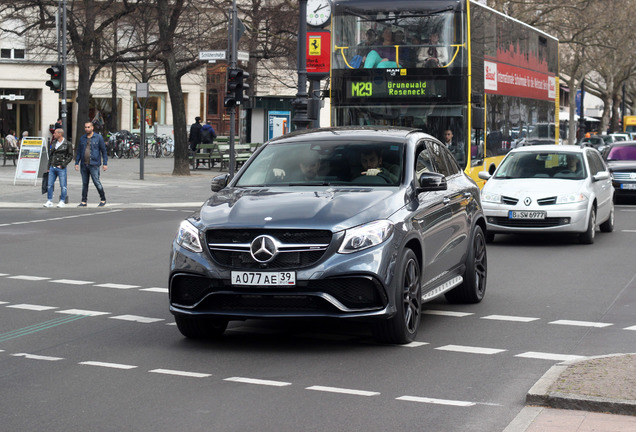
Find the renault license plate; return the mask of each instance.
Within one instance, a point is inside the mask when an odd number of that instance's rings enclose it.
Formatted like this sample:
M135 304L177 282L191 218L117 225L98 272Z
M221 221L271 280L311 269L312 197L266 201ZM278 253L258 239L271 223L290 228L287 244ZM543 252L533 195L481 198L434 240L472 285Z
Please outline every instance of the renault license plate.
M231 271L231 281L232 285L251 286L294 286L296 281L295 276L296 276L295 272L285 271L287 272L264 272L242 271Z
M509 211L509 216L508 214L509 219L545 219L547 213L543 211Z

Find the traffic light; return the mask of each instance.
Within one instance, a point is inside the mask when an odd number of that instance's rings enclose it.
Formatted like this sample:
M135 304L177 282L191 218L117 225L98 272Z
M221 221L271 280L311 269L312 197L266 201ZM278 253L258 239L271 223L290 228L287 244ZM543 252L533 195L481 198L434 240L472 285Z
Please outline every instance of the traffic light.
M240 69L228 69L227 82L227 93L224 102L225 107L230 108L241 104L246 98L243 93L245 91L249 89L249 85L243 81L250 77L248 73Z
M50 67L45 72L50 75L50 80L46 81L46 85L54 92L59 93L62 91L64 83L63 82L63 75L64 69L63 65L54 65Z

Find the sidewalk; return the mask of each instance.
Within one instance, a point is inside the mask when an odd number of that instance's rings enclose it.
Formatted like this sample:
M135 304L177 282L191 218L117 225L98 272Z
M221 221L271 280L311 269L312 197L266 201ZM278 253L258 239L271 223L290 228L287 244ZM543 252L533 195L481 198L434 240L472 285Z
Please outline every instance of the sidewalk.
M106 208L190 207L196 208L211 196L210 180L219 173L218 165L211 170L204 168L190 171L191 176L173 176L174 159L145 157L143 168L143 180L140 179L140 159L109 159L107 172L101 172L100 178L105 191L107 202ZM32 181L18 180L14 183L16 169L11 162L4 166L0 165L0 208L41 208L46 200L46 194L41 194L41 177L34 186ZM77 207L81 199L82 182L80 173L71 164L68 168L68 184L69 205L63 209L52 208L59 211L83 210ZM89 180L88 201L88 208L96 207L99 202L99 196L93 184ZM59 181L56 181L53 203L59 200Z
M563 363L553 366L532 388L527 395L526 401L527 405L503 432L636 432L636 354L616 354Z

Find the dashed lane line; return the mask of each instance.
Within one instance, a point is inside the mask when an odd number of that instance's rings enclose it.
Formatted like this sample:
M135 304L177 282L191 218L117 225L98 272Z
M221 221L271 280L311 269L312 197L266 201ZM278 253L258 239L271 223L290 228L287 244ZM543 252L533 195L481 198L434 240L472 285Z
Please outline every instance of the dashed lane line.
M540 320L540 318L532 317L513 316L505 315L491 315L487 316L481 317L481 319L490 320L507 321L514 322L530 322Z
M179 376L199 378L204 378L212 376L212 374L201 373L182 371L178 370L162 369L155 369L148 371L151 373L163 374Z
M230 377L223 380L228 381L240 383L269 386L279 387L288 386L292 385L292 383L286 382L258 379L242 377Z
M435 348L437 350L449 351L466 353L477 354L490 355L497 354L508 350L502 349L493 348L477 347L472 346L452 345L446 345L441 347Z
M368 397L381 395L377 392L360 390L343 388L324 386L314 385L316 386L311 386L306 388L306 390L311 390L332 393L347 394L351 395L364 396Z
M451 400L412 396L402 396L395 399L397 400L422 403L430 404L445 405L460 407L469 407L477 405L477 403L467 401Z
M556 361L560 361L581 360L587 358L584 356L572 355L558 354L554 353L534 352L525 352L514 356L516 357L534 359L547 360Z
M10 305L6 307L11 308L36 311L44 311L48 310L57 309L57 307L49 306L38 305L28 304L13 304L15 305Z
M170 291L166 288L156 287L151 287L149 288L144 288L140 289L140 291L153 292L162 293L166 293L166 294Z
M94 284L94 282L90 281L77 280L63 279L59 279L55 280L50 280L47 282L74 285L85 285Z
M108 312L105 312L95 311L76 309L67 309L69 310L56 311L56 313L66 314L77 315L86 316L90 316L95 317L93 316L108 315L112 313Z
M602 328L614 325L610 323L594 322L583 321L569 320L558 320L556 321L549 322L549 324L564 325L583 327L589 327Z
M136 285L117 284L113 283L107 283L103 284L98 284L94 286L99 287L110 288L119 289L125 289L140 288L140 286Z
M437 310L431 309L427 309L429 310L423 310L422 313L425 314L443 316L460 317L464 317L472 315L475 315L472 313L463 312L451 311Z
M143 323L152 323L156 322L165 321L164 319L160 318L154 318L144 317L133 315L122 315L118 316L113 316L108 318L113 319Z
M22 353L14 353L16 354L11 354L11 356L19 357L23 357L27 359L37 360L50 361L57 361L64 360L64 358L47 356L36 355L32 354Z
M133 369L138 367L134 365L132 365L123 364L104 362L94 361L85 361L78 364L83 365L85 365L101 367L128 370Z
M48 277L33 276L23 275L17 275L15 276L8 276L8 279L26 280L31 281L39 281L52 279Z

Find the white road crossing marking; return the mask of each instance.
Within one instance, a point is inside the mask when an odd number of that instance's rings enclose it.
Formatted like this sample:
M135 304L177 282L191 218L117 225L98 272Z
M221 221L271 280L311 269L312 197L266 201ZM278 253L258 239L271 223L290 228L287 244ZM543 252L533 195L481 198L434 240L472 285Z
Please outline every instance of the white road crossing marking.
M151 318L132 315L121 315L119 316L112 316L108 318L112 319L116 319L120 320L137 322L144 323L152 323L162 321L164 321L164 319L158 318Z
M232 377L228 378L225 378L224 381L227 381L243 383L260 385L280 387L292 385L293 383L268 380L257 379L241 377Z
M168 293L169 291L167 288L153 287L149 288L143 288L139 290L142 291L151 292L164 293Z
M429 343L425 342L411 342L411 343L403 345L399 345L402 346L412 348L418 347L426 345L429 345Z
M140 288L140 286L134 285L117 284L111 283L105 283L107 284L102 284L94 285L98 287L112 288L119 289L123 289Z
M48 282L75 285L81 285L94 284L94 282L88 281L77 280L63 279L59 279L55 280L51 280Z
M17 304L8 306L6 307L10 308L23 309L25 310L42 311L54 309L57 309L57 307L39 305L27 304Z
M64 358L45 356L36 355L24 353L14 353L16 354L11 354L12 356L19 357L23 357L29 359L37 360L54 361L64 360Z
M171 375L191 377L199 378L203 378L213 376L210 374L201 373L182 371L177 370L161 369L155 369L148 372L154 373Z
M74 309L67 309L69 310L57 311L55 312L58 313L77 315L96 316L112 314L109 312L103 312L86 310Z
M600 328L612 326L613 324L609 323L595 322L580 321L570 320L559 320L548 323L550 324L565 325L585 327L593 327Z
M85 365L102 367L118 369L123 369L127 370L137 368L137 366L131 365L122 364L105 362L89 361L84 361L86 362L82 362L78 363L81 365Z
M494 320L504 321L519 322L529 322L538 320L541 318L529 317L516 316L500 315L491 315L487 316L481 317L481 319Z
M408 396L402 396L395 399L398 400L407 401L432 404L445 405L464 407L469 407L477 404L474 402L451 400L439 399L422 397Z
M10 276L7 278L12 279L26 280L33 281L38 281L51 279L47 277L32 276L24 275L17 275L15 276Z
M514 356L516 357L536 359L558 361L566 361L583 359L587 358L584 356L572 355L558 354L554 353L532 352L526 352Z
M318 391L335 393L356 395L361 396L376 396L381 394L379 392L375 392L359 390L342 388L323 386L311 386L306 388L306 390L314 390Z
M434 349L438 350L458 352L468 353L479 354L491 355L507 351L508 350L502 349L489 348L468 346L452 345L447 345L440 347Z
M473 313L469 313L453 311L433 310L426 310L422 311L423 314L436 315L442 316L463 317L473 315Z

